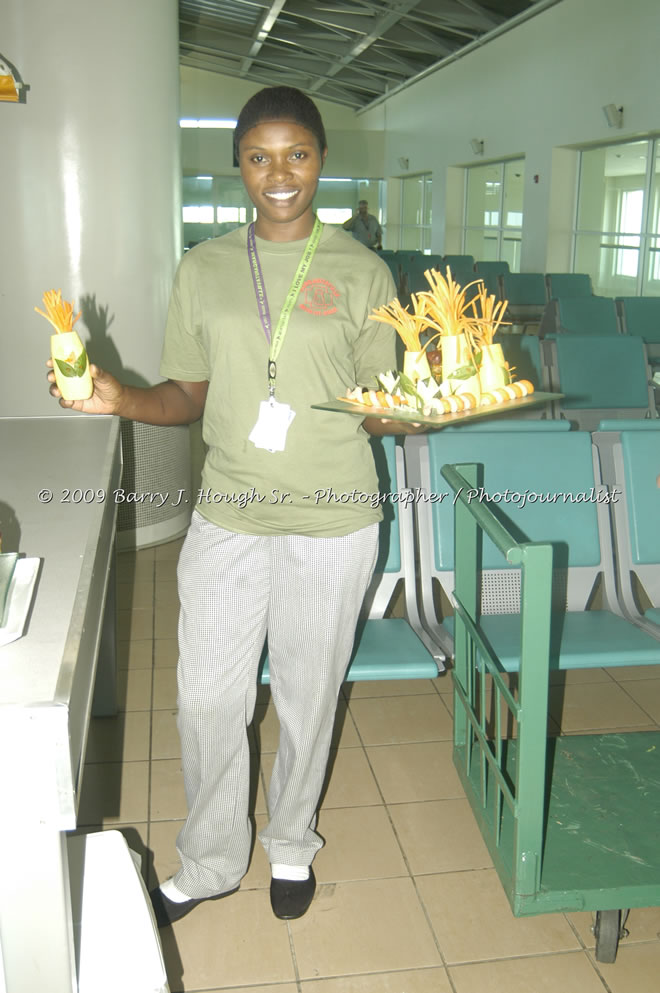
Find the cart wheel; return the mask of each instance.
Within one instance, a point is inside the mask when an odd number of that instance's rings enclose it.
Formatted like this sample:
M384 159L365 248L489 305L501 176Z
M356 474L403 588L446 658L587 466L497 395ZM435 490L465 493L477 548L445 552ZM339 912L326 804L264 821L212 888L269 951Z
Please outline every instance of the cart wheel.
M596 940L595 956L597 961L604 963L615 963L619 940L622 935L622 910L608 910L606 911L597 911L595 924L593 930Z

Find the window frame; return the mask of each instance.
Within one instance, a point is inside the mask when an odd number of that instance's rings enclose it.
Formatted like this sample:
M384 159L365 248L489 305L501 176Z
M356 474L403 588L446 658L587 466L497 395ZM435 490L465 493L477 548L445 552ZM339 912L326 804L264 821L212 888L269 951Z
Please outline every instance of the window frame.
M607 290L607 283L619 279L634 280L634 287L618 292L606 292L607 296L630 295L660 295L660 172L655 173L656 161L660 166L660 134L651 134L585 146L578 149L579 159L576 180L576 190L571 252L571 270L576 271L581 238L600 238L598 268L598 273L590 273L596 292L601 285ZM610 149L625 145L637 145L646 143L646 162L643 177L643 186L640 191L639 185L627 190L623 187L617 191L613 213L617 220L617 227L594 229L579 226L585 154L598 149ZM638 191L642 192L642 202L639 231L626 231L620 223L622 202L625 194ZM637 257L637 271L635 276L624 271L624 263L634 251ZM654 211L656 231L652 230ZM649 283L658 283L658 287L650 287Z
M505 242L515 242L518 248L513 250L514 262L508 260L512 272L520 270L524 216L524 204L520 224L515 226L504 223L505 215L505 197L506 193L505 174L506 167L520 162L524 176L526 161L525 156L517 156L486 162L475 163L465 167L463 214L463 221L461 237L462 252L468 253L467 243L470 232L481 232L485 238L496 242L494 262L505 259L503 248ZM500 191L497 209L490 212L498 215L499 220L497 224L482 225L468 224L469 196L469 170L481 169L485 167L500 167L500 177L499 181ZM515 233L519 233L519 237L511 237Z

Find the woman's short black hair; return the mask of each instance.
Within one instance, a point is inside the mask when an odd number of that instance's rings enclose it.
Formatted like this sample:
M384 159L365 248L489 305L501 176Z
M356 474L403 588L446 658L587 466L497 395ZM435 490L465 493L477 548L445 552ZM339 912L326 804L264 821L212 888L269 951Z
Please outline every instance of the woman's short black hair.
M247 131L262 122L272 120L290 120L306 128L317 138L321 154L327 149L326 137L321 115L313 101L298 89L286 86L263 88L249 99L240 112L234 133L234 150L237 160L240 141Z

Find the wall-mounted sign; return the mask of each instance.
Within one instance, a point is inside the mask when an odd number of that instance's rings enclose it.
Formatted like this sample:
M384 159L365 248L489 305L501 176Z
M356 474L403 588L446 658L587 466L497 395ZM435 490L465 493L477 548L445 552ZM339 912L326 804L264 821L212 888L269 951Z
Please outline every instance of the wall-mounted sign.
M27 92L29 86L23 82L20 74L14 65L0 53L0 102L4 102L25 103Z

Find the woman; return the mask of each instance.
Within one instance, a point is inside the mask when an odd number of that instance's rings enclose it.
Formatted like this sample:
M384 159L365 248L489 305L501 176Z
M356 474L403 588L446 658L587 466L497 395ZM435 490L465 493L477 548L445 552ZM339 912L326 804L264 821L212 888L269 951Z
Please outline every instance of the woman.
M93 366L95 390L90 401L61 404L87 412L111 413L159 425L189 423L202 416L207 452L200 496L181 555L177 572L181 609L179 625L178 709L188 816L176 842L182 868L150 895L160 926L180 919L202 901L234 893L247 869L252 836L248 815L249 759L247 728L253 717L259 660L267 634L271 688L280 723L280 741L269 789L269 823L259 835L272 867L271 904L276 917L289 920L306 913L315 891L312 861L323 841L313 828L325 774L338 694L350 659L359 610L375 564L380 510L341 494L376 492L378 485L367 436L403 430L388 422L314 410L310 405L341 395L356 384L375 385L376 374L396 366L393 331L368 318L373 309L396 294L387 266L340 229L324 228L315 218L312 203L327 150L322 120L313 102L293 88L277 87L259 91L241 111L234 136L242 178L257 213L256 222L194 248L184 257L177 274L168 317L161 372L168 381L146 390L124 386Z

